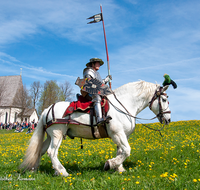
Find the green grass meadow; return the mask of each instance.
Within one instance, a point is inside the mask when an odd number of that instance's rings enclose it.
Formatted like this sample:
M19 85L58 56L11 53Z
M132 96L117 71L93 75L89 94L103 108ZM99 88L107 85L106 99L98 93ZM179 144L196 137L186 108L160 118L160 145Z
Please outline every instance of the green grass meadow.
M135 132L130 136L129 141L131 148L131 156L124 161L124 166L127 172L121 173L115 172L114 170L104 171L103 169L105 161L116 156L116 146L111 139L101 139L92 141L83 139L83 149L81 149L80 139L77 138L73 140L68 138L62 142L59 152L59 159L65 167L70 175L69 177L58 176L54 176L54 171L52 167L51 161L47 154L42 157L40 166L36 172L31 172L21 173L18 167L21 163L27 147L28 142L32 134L26 134L26 130L21 133L14 133L14 130L8 131L4 130L0 130L0 189L80 189L78 190L87 189L106 189L110 190L127 189L134 189L143 190L147 189L186 190L195 190L200 189L200 120L193 120L189 121L183 121L173 122L162 130L162 138L158 132L150 130L139 124L136 125ZM161 127L160 123L147 124L156 129Z

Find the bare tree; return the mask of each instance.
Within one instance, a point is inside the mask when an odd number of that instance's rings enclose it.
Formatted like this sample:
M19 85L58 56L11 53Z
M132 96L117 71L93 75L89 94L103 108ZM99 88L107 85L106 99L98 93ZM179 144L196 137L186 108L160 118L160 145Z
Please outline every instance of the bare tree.
M65 81L63 85L62 83L60 86L62 92L64 96L65 101L71 101L72 99L73 94L74 96L73 91L73 89L68 81Z
M21 121L23 120L23 116L25 112L25 109L29 109L33 108L31 96L29 96L28 91L28 90L25 85L22 85L18 90L14 100L13 103L13 105L17 105L17 107L18 107L22 110L18 113L18 117L22 118L21 119Z
M36 104L39 99L39 97L41 92L42 84L41 86L40 81L36 81L38 82L33 82L31 85L31 87L30 91L33 103L33 106L35 109L36 105Z

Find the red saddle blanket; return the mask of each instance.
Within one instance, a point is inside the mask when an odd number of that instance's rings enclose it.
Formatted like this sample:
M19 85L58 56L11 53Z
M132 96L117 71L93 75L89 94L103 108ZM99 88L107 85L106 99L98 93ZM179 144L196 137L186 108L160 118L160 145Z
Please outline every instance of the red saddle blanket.
M88 101L87 99L82 96L79 96L79 97L78 101L74 101L70 103L70 104L67 108L63 115L63 117L65 117L70 114L71 114L76 111L82 111L80 112L90 113L90 108L94 107L93 106L93 102L92 101ZM108 102L104 97L101 102L101 106L105 108L105 114L106 116L109 109L109 105Z

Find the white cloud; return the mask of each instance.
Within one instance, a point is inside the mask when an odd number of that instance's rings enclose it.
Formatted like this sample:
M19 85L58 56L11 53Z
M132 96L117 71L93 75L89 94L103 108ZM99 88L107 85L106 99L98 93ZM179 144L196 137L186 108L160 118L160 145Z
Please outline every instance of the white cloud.
M53 72L42 67L35 67L27 64L23 64L23 63L19 61L15 58L2 52L0 52L0 63L1 62L7 65L3 68L7 68L9 64L9 68L13 67L12 68L12 72L14 73L18 73L19 69L20 68L21 68L27 73L26 76L31 78L35 78L39 79L41 75L42 76L45 77L43 76L50 77L48 76L55 77L64 77L70 79L76 79L76 77L71 75L63 74ZM1 57L4 57L8 59L9 60L2 59ZM3 64L0 65L3 66ZM16 62L18 63L13 63ZM31 72L31 76L30 74Z
M200 70L199 63L200 59L199 56L200 26L197 24L200 18L199 14L200 2L195 0L193 1L162 1L156 2L128 0L124 3L111 0L102 0L106 31L110 61L111 73L113 76L113 88L116 88L126 83L140 79L151 82L158 81L158 83L163 83L163 73L169 73L178 85L178 89L169 91L170 99L170 107L175 114L175 118L182 118L181 113L186 116L191 114L195 115L199 114L199 105L198 101L199 91L195 90L199 84L199 76ZM77 70L84 67L83 60L87 60L90 57L98 55L106 62L102 27L101 23L87 25L87 18L100 12L99 6L99 2L95 1L67 0L46 0L42 1L38 0L33 1L19 0L0 1L0 61L1 69L6 73L20 73L20 68L23 68L23 75L26 79L39 80L44 81L54 79L61 81L65 79L70 80L73 85L77 76L73 76L74 73L81 73L66 68L66 63ZM46 35L51 41L51 34L54 41L58 42L66 43L66 54L68 54L67 50L73 42L74 54L65 56L59 52L52 52L64 57L62 60L52 60L50 58L45 62L45 57L39 61L40 66L33 65L30 55L36 60L43 56L41 53L37 54L37 49L32 48L26 56L26 52L21 52L20 48L25 42L27 47L32 46L39 46L45 54L50 53L45 49L49 44L37 44L40 38L46 39ZM103 79L107 72L105 64L100 71ZM56 64L52 69L49 65L49 60ZM32 42L36 39L35 44L27 44Z
M86 23L87 23L86 19L93 14L100 12L99 6L98 2L84 1L84 3L81 1L67 0L69 1L61 0L56 1L51 0L47 0L41 1L40 0L30 1L23 0L19 1L6 1L0 1L0 17L1 15L0 23L1 27L0 28L1 37L0 35L0 44L4 44L17 41L18 40L27 37L27 35L31 35L35 34L39 32L41 33L45 31L45 30L49 30L57 35L61 35L75 41L83 41L87 38L91 38L90 35L92 28L89 28ZM110 0L106 0L108 1L103 1L105 5L108 5L111 12L114 7ZM92 10L89 13L88 10ZM92 38L93 40L95 37ZM96 7L96 9L93 8Z
M17 62L19 62L16 58L9 55L3 52L0 52L0 58L3 57L3 58L7 58L12 61ZM2 58L1 61L4 61Z

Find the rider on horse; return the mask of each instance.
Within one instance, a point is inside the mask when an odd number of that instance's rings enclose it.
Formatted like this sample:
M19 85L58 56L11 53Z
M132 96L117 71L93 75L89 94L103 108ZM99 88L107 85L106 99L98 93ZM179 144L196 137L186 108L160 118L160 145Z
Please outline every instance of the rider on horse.
M113 80L112 79L111 75L108 75L103 81L98 71L99 69L104 63L102 60L103 59L95 58L91 58L89 63L88 61L87 65L86 63L86 67L83 71L83 77L85 78L89 78L96 79L105 84L111 80ZM88 95L92 100L94 107L97 120L97 125L100 125L104 123L110 121L108 120L113 119L109 116L108 115L105 119L102 117L101 100L101 96L98 94L92 94L88 93Z

